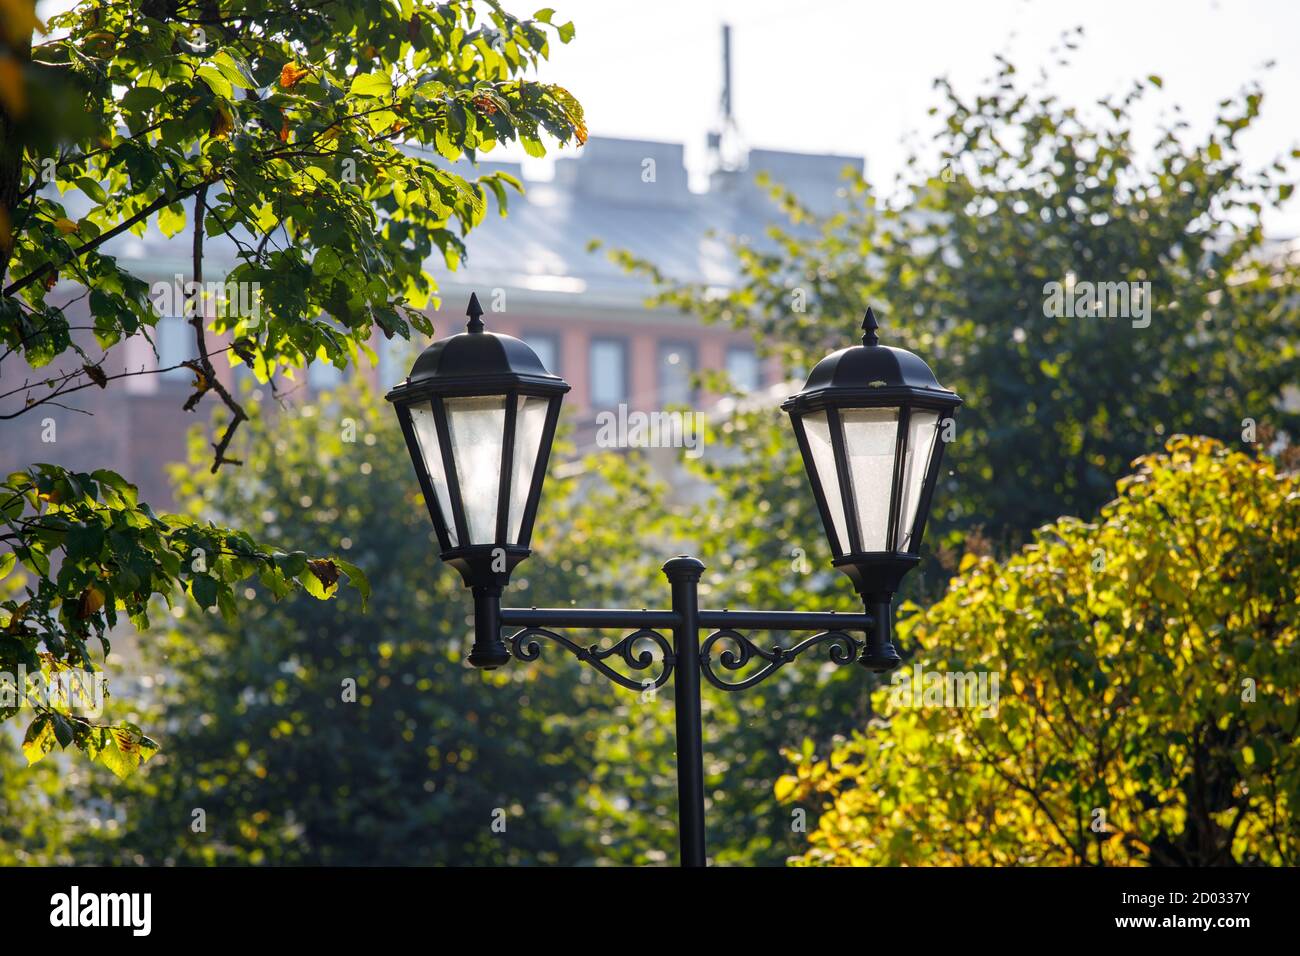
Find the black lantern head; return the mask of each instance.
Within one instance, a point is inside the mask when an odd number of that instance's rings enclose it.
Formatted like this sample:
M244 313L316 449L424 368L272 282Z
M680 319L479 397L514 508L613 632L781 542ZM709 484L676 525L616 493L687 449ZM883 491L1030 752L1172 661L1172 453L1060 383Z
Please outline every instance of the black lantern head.
M440 547L441 558L457 569L469 587L504 588L515 566L528 555L531 534L563 394L569 390L568 383L547 371L531 348L518 338L485 330L477 295L470 295L466 332L433 342L416 360L408 378L385 396L396 409Z
M843 349L823 359L811 372L802 391L782 404L789 413L837 567L847 574L868 605L886 613L903 576L919 562L918 552L938 475L945 441L951 437L951 420L962 399L939 384L926 363L908 350L878 345L876 316L868 309L864 320L862 345ZM886 639L878 669L897 657Z

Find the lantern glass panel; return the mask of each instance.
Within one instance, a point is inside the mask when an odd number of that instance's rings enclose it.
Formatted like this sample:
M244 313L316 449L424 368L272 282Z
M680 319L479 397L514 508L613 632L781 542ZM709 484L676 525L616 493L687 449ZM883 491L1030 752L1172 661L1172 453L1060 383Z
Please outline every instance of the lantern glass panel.
M851 484L858 522L860 549L865 552L889 551L888 530L897 440L899 408L847 408L840 411Z
M803 415L802 422L815 470L815 477L832 519L833 527L830 531L832 550L838 554L846 553L849 549L845 511L838 481L838 476L827 413L823 411L813 411Z
M434 489L438 509L447 530L450 546L455 548L458 544L457 532L450 504L450 498L447 479L443 464L443 457L431 403L421 403L409 407L413 427L424 463Z
M538 460L549 404L547 399L530 396L519 396L516 417L508 523L508 538L511 543L519 543L522 521Z
M931 410L913 409L910 416L907 448L903 465L902 497L900 502L898 534L896 549L900 551L910 551L913 545L912 537L924 483L935 449L938 433L939 413Z
M448 429L469 539L468 544L496 544L497 509L504 437L506 396L498 395L450 398L444 399L448 420Z

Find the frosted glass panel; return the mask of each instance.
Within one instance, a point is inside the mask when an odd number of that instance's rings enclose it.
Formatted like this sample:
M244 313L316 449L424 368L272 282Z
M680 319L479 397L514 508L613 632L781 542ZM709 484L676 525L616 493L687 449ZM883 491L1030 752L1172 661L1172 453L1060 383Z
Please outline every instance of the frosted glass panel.
M868 409L844 409L840 411L862 550L868 552L893 550L888 545L888 526L897 435L898 408L872 408Z
M844 507L839 487L826 411L806 413L802 419L803 425L816 472L815 479L819 484L833 523L831 538L832 550L837 554L846 553L849 548Z
M508 524L508 542L519 543L523 514L534 475L549 403L546 399L524 396L519 396L516 417Z
M430 405L414 405L409 408L413 426L422 458L434 489L437 506L447 530L451 546L456 547L458 542L456 529L451 508L447 481L434 416Z
M444 400L448 415L448 426L470 544L496 544L496 524L505 417L505 396L480 397L449 398Z
M912 533L916 518L925 476L935 447L939 417L938 412L923 410L913 410L910 417L908 442L903 469L902 493L897 543L897 550L909 550L912 545Z

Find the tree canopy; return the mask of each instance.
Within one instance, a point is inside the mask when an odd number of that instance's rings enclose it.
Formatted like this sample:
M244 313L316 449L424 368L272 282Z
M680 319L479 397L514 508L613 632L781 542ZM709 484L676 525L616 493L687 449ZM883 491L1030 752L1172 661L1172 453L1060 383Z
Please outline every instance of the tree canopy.
M958 440L949 452L961 471L945 478L936 496L931 540L956 528L950 547L977 525L997 541L1014 545L1035 527L1060 515L1094 513L1131 461L1178 431L1237 440L1246 421L1296 433L1300 417L1280 401L1283 389L1300 379L1300 305L1295 296L1300 260L1281 258L1265 245L1262 214L1292 197L1291 169L1283 159L1262 170L1248 167L1237 146L1259 115L1264 97L1258 83L1223 101L1209 133L1194 140L1176 108L1145 143L1134 109L1162 85L1154 75L1088 109L1062 102L1042 84L1025 82L1011 63L1001 60L996 73L976 95L965 95L941 78L932 158L916 153L892 188L848 174L839 211L816 215L790 190L767 180L782 221L763 236L730 236L740 275L734 289L690 282L617 248L609 255L657 283L651 303L753 331L759 347L805 369L846 342L867 305L881 318L881 341L919 353L966 402L957 416ZM1076 283L1147 289L1146 315L1119 315L1095 297L1074 309L1054 309L1052 286Z
M1142 457L1094 522L1065 518L1035 532L1032 542L1004 561L968 554L945 597L901 622L897 633L914 655L907 666L933 675L999 673L1001 694L993 709L951 705L887 687L876 693L877 720L831 747L808 746L792 754L796 767L776 784L782 796L822 811L801 864L1296 865L1300 836L1295 800L1300 790L1300 476L1280 472L1272 459L1227 448L1212 439L1174 436L1162 452Z
M116 371L108 350L130 336L150 336L159 318L139 262L110 254L112 240L128 233L192 234L188 297L181 307L195 336L194 383L186 411L211 398L223 409L210 444L211 471L239 462L226 454L249 412L218 375L216 363L246 366L271 389L313 360L344 367L372 354L367 343L377 328L387 338L434 333L428 310L438 288L425 263L435 253L453 270L465 255L463 237L487 215L489 192L505 215L507 190L521 185L503 172L469 178L450 164L512 141L541 156L544 135L561 145L586 139L581 107L564 88L525 76L550 50L551 37L567 43L575 31L546 8L522 20L495 3L360 0L315 4L236 0L87 0L41 24L31 3L7 3L0 50L0 343L7 385L0 393L0 420L78 401L139 370ZM97 637L104 655L119 613L145 628L150 606L184 592L201 611L216 606L229 621L241 613L240 584L256 576L270 598L301 588L320 599L332 597L342 579L367 592L363 573L344 559L262 544L237 527L218 526L210 516L156 515L127 478L107 470L79 473L37 463L0 483L0 576L21 567L19 585L0 601L0 673L96 668L88 641ZM134 724L98 725L36 699L25 746L30 760L70 743L128 773L156 747ZM239 291L233 310L206 297L205 279ZM215 276L204 267L214 246L234 265ZM16 715L21 700L0 706L0 720Z

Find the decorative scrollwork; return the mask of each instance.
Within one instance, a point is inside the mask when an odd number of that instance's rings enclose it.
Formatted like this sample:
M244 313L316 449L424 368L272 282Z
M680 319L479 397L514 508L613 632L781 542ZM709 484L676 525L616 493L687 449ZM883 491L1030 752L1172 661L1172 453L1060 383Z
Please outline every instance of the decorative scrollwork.
M831 630L821 632L789 648L778 646L766 651L734 629L724 628L711 633L700 647L700 663L703 674L710 683L723 690L740 691L756 685L811 648L823 644L828 644L830 661L840 667L855 660L864 643L843 631ZM757 657L766 662L758 671L743 680L732 682L725 681L714 672L712 657L715 645L723 641L731 642L736 649L726 648L721 651L718 661L729 671L740 670Z
M536 661L540 655L541 647L536 638L544 638L562 646L581 661L590 665L609 679L632 690L641 690L661 687L668 681L674 666L674 656L671 645L664 636L649 628L637 629L608 648L602 649L597 646L583 646L550 630L540 627L526 627L511 636L509 640L511 653L516 659L527 662ZM609 658L619 655L627 667L635 671L645 671L655 664L655 654L644 645L638 653L635 648L641 641L649 641L660 650L661 673L652 681L645 679L639 680L621 673L604 662Z

